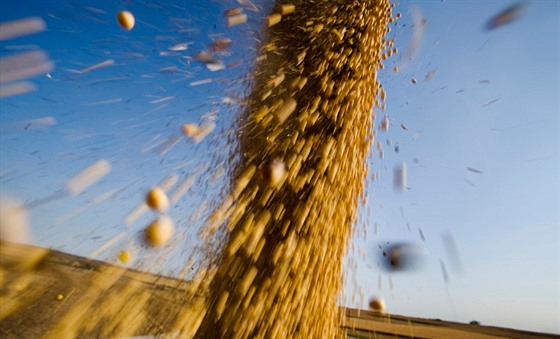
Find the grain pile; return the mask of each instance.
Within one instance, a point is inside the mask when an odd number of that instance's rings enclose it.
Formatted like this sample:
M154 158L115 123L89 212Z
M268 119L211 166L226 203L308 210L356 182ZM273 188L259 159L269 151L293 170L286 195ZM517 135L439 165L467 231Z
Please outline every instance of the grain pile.
M126 269L100 266L92 275L89 287L80 286L56 295L56 301L72 307L59 307L60 316L44 335L48 337L120 337L135 334L162 334L181 337L214 338L332 338L343 334L339 329L343 316L337 305L337 297L343 283L342 265L368 174L368 153L374 140L374 106L382 107L384 94L375 74L385 56L387 24L392 21L391 8L387 0L369 1L302 0L279 4L267 18L265 31L253 78L252 91L237 127L238 159L230 192L199 232L208 245L205 257L210 259L208 268L201 269L191 282L177 282L172 288L185 290L184 299L163 302L154 297L137 282L120 283ZM14 301L10 308L4 308L0 318L6 323L18 320L9 316L25 306L25 300L14 297L33 283L23 274L17 278L9 277L4 280L6 292L1 301ZM149 195L149 206L161 213L168 207ZM162 306L166 308L150 320L148 309ZM170 230L164 240L154 241L153 231L147 235L154 243L164 243L172 235ZM184 272L192 267L186 262ZM129 259L123 254L122 262Z

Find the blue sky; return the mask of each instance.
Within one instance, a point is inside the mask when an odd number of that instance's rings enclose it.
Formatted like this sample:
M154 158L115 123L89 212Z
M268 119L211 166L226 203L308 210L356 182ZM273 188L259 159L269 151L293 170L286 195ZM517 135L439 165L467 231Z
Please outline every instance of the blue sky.
M381 179L370 186L371 213L364 212L368 225L378 223L376 235L370 230L364 245L367 259L359 263L363 273L359 275L366 296L380 296L385 298L389 312L462 321L478 320L483 323L553 332L559 332L558 269L558 227L559 223L558 194L558 111L559 72L558 67L558 3L550 1L530 2L519 20L491 31L482 29L487 20L511 4L507 1L478 2L472 1L401 2L396 9L404 14L392 31L402 55L412 34L411 12L418 10L427 21L420 49L414 59L394 75L392 66L399 65L399 56L389 61L381 79L387 92L387 113L392 122L388 133L378 133L378 138L385 146L384 160L374 159L373 169L379 171ZM405 241L424 246L428 252L423 265L415 271L389 274L382 272L382 284L380 289L377 244L386 241ZM392 187L393 166L404 161L407 165L409 191L395 192ZM450 233L457 245L461 265L447 255L442 237ZM386 138L399 145L399 154L386 145ZM448 283L444 282L440 259L449 274ZM429 71L436 71L431 80L423 81ZM398 127L403 123L408 127L408 132ZM421 239L418 228L422 231L426 242ZM471 172L467 167L483 172Z
M388 60L380 78L387 93L386 112L377 112L378 118L387 113L392 123L388 132L378 132L378 140L384 144L384 159L372 156L372 171L379 171L380 179L369 184L369 205L360 214L368 229L367 239L354 242L364 249L365 259L351 253L359 268L357 274L365 300L348 305L366 307L369 296L382 296L392 313L487 324L559 333L558 246L559 102L559 4L554 1L530 1L521 19L490 31L483 30L487 20L514 2L506 1L402 1L394 9L404 15L391 29L400 53ZM228 176L209 182L227 156L226 134L234 120L237 106L223 103L223 99L247 91L239 78L251 67L263 14L248 11L249 23L227 29L221 16L225 9L237 6L237 2L116 2L54 1L31 7L23 2L2 3L1 22L28 16L41 16L49 29L41 34L0 42L0 56L13 55L15 46L37 45L56 63L52 73L31 79L38 91L1 100L0 168L2 193L8 192L29 204L64 189L67 180L98 160L107 159L111 164L111 173L77 197L64 197L29 210L34 243L87 256L121 232L126 235L99 257L114 262L117 251L129 248L136 259L131 265L163 267L164 273L173 273L194 251L193 238L199 223L194 216L205 198L211 208ZM149 212L128 227L122 224L127 214L141 203L146 190L172 174L181 182L194 173L195 185L169 213L179 229L171 247L157 252L139 247L140 231L155 216ZM413 271L390 273L378 269L379 253L377 245L386 241L415 243L427 249L423 264ZM180 135L180 124L199 121L201 116L216 109L218 129L197 147L184 139L162 156L152 146ZM242 59L241 67L215 72L207 71L203 64L186 60L220 37L233 39L231 54L222 56L226 64ZM398 60L406 51L413 32L412 15L415 11L427 20L417 54L405 64ZM409 191L397 192L393 189L393 166L406 161ZM117 10L128 9L136 15L137 25L130 33L119 28L114 19ZM53 116L56 125L24 130L27 121ZM454 237L459 263L445 252L444 234ZM116 64L83 74L69 72L111 59ZM189 48L172 56L161 56L171 45L188 42ZM194 87L188 83L212 77L213 83ZM104 193L111 197L97 204L90 203ZM150 102L170 96L176 97L160 104ZM450 278L444 282L440 259ZM429 81L424 80L429 71L436 71ZM351 285L345 290L348 297L354 292Z

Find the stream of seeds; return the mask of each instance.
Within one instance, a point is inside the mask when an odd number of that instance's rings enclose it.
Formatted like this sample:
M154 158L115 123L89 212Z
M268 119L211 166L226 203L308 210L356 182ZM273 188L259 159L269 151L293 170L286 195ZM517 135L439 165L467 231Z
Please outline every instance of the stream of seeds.
M368 171L367 155L374 137L372 108L381 90L376 80L376 69L380 66L387 24L391 18L390 5L385 1L299 1L292 13L282 14L287 6L279 6L268 22L273 25L280 15L281 21L269 28L256 69L256 80L240 130L240 151L243 156L231 194L213 216L207 230L210 234L223 223L230 232L210 287L197 337L257 338L271 337L333 338L342 319L335 302L342 285L342 265ZM286 172L283 177L277 168L285 164Z

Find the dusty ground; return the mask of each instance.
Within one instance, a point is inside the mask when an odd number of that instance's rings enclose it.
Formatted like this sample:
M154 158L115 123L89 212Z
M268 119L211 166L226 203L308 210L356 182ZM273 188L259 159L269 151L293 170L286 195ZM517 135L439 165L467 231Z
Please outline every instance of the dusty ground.
M115 274L118 278L95 302L101 309L92 308L92 313L84 319L96 319L98 312L107 316L86 326L87 331L82 331L80 335L84 337L103 337L110 336L113 330L122 324L111 325L113 318L119 318L121 322L138 321L138 319L128 319L126 314L119 313L129 311L137 298L146 298L140 324L134 326L128 336L136 336L172 334L171 327L180 313L189 308L192 303L201 297L193 296L189 288L189 282L119 268L105 263L63 253L30 246L17 246L2 244L0 248L0 338L31 338L44 337L52 327L58 324L68 312L75 311L76 302L85 297L94 288L95 280L107 274ZM391 315L380 315L369 311L348 309L346 313L345 323L340 325L346 329L350 338L558 338L556 336L495 327L466 324ZM129 306L117 305L122 303L117 296L132 283L138 287L133 297L123 301Z

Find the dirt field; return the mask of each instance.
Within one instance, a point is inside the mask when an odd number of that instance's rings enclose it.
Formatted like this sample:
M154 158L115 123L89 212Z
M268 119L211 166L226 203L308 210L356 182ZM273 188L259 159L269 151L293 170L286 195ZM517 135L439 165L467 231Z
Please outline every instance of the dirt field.
M95 290L96 280L109 274L116 279L103 293L96 294L95 307L90 308L83 318L86 323L80 337L112 337L114 333L124 333L128 336L175 337L172 327L177 317L194 304L201 297L192 295L189 282L128 270L101 262L60 252L29 246L3 244L0 248L1 257L0 264L0 337L5 338L42 338L70 312L76 312L76 303ZM557 338L558 336L494 327L406 317L393 315L381 315L365 310L347 309L345 320L341 327L346 329L349 338ZM137 287L135 294L126 301L116 297L132 284ZM130 312L136 300L146 300L139 304L143 306L142 311ZM119 319L118 323L111 324L112 316ZM123 312L129 312L134 318L123 316Z

